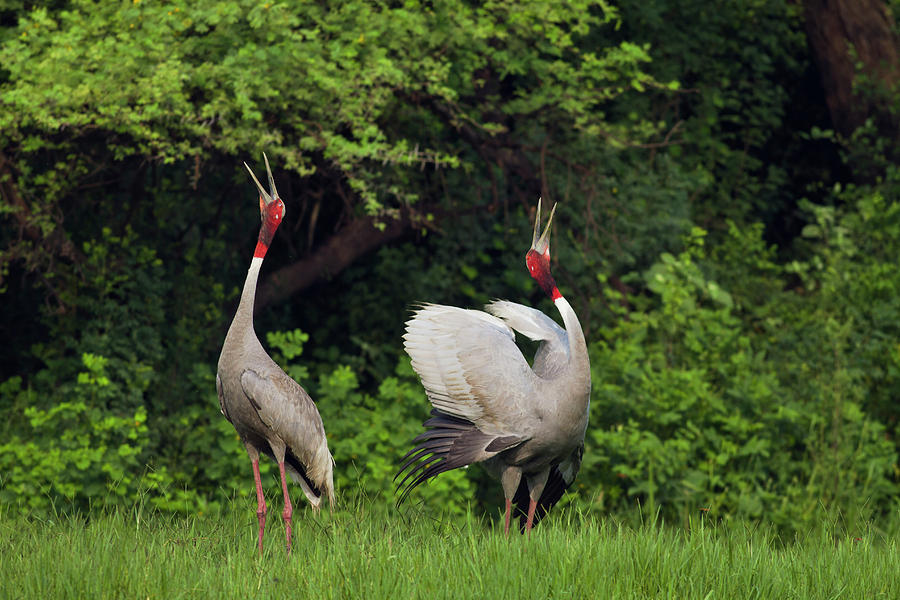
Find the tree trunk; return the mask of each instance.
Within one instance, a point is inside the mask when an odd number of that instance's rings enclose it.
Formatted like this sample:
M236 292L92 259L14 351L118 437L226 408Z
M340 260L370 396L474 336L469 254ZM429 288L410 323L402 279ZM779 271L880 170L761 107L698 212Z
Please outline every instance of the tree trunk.
M285 299L311 285L320 279L325 279L335 276L361 256L399 237L410 229L410 219L405 215L397 219L385 221L383 229L378 228L373 217L355 219L342 228L317 249L311 256L281 268L264 279L257 293L254 313L258 313L262 308Z
M879 135L893 139L898 139L898 118L891 109L891 98L900 78L900 59L898 55L900 40L894 30L895 21L887 4L882 0L804 0L805 26L810 47L819 70L833 126L836 132L847 138L869 118L873 118Z

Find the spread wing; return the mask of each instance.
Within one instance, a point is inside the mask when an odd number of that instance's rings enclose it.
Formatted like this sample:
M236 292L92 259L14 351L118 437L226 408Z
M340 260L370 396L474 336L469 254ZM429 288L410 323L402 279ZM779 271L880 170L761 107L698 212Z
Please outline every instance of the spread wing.
M441 413L470 422L481 432L490 436L509 436L528 437L538 420L541 408L538 399L541 380L531 368L516 345L513 331L500 319L484 312L440 305L424 305L406 324L404 346L434 408Z
M513 331L501 320L484 312L439 305L425 305L407 322L404 346L433 406L432 417L424 423L428 430L414 439L415 447L401 459L402 464L395 479L402 476L400 502L418 485L445 471L485 460L528 440L539 417L537 402L539 381L516 345Z
M533 363L533 371L539 376L545 378L553 378L569 361L568 342L568 336L565 330L552 319L539 310L516 303L502 300L498 300L486 305L486 311L502 319L511 328L517 331L534 341L540 341Z
M320 490L324 486L326 490L331 486L332 458L328 450L324 426L313 401L301 386L279 369L262 374L252 369L244 369L240 378L242 388L264 424L283 441L289 450L302 464L306 475Z

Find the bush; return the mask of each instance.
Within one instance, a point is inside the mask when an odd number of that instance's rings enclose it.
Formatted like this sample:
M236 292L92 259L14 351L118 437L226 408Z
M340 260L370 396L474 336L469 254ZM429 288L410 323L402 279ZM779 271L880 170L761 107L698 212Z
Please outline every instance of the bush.
M646 287L656 295L647 311L633 311L602 333L604 340L591 343L593 393L588 447L580 483L589 489L595 485L599 507L618 511L636 500L673 518L684 518L701 509L721 516L766 519L789 528L801 527L820 514L821 506L866 518L874 512L887 512L897 488L895 476L897 453L882 424L863 409L864 384L860 371L847 365L841 357L847 353L849 329L832 318L815 329L787 292L748 312L739 311L744 299L736 298L704 274L701 264L707 259L701 232L697 231L679 256L665 254L645 275ZM786 336L760 324L782 329L790 316L803 324L799 334L825 351L802 355L777 346ZM745 244L746 260L769 266L764 247L735 228L730 244ZM810 367L810 357L818 356L826 363Z
M87 353L81 357L86 370L79 373L76 381L65 385L67 399L47 409L38 408L34 389L22 387L20 378L9 379L2 387L3 401L26 406L24 413L29 425L29 430L13 436L0 447L0 470L3 474L0 500L24 511L43 511L54 505L62 510L67 506L115 505L132 503L138 492L149 440L146 411L141 406L133 413L113 414L103 407L120 392L106 374L108 359Z

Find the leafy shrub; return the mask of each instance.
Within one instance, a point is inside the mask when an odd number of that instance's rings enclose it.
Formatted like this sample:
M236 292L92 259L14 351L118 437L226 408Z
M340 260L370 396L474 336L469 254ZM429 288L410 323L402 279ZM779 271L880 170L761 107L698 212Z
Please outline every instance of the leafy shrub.
M789 528L801 526L820 514L821 506L866 518L875 506L886 507L895 491L896 450L885 436L885 427L861 408L861 374L837 362L811 369L806 355L790 355L773 347L774 332L759 336L757 317L780 325L798 308L780 297L755 310L749 322L742 320L731 294L705 275L700 265L706 258L702 233L696 230L685 251L676 257L665 254L643 277L658 300L646 311L634 311L601 333L604 340L591 343L593 376L592 419L581 485L599 485L596 498L605 509L620 509L635 499L672 517L684 517L700 509L720 515L767 519ZM802 334L822 344L824 358L845 352L848 330L834 321L825 323L818 336L805 329ZM753 242L748 260L767 261L763 246ZM749 237L735 230L733 243L745 243ZM793 369L808 369L801 379Z
M34 389L22 388L20 378L9 379L1 390L7 401L9 395L17 396L12 402L28 405L23 411L31 430L13 436L0 447L0 470L3 474L0 499L23 510L43 510L54 504L62 509L67 505L81 506L119 504L133 501L139 489L144 455L149 442L146 411L140 406L133 414L112 414L104 408L106 403L119 392L106 374L108 361L103 357L86 353L81 357L86 370L79 373L75 382L67 387L66 399L47 409L36 408Z

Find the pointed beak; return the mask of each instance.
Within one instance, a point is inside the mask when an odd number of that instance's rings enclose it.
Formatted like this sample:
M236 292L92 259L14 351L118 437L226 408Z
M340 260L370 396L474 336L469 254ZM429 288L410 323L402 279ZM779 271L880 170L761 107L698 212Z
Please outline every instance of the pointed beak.
M533 238L531 249L541 254L545 254L549 248L549 243L550 233L553 216L555 212L556 204L553 205L543 233L539 237L541 216L541 201L539 198L535 219Z
M249 166L244 161L244 164L254 182L259 190L261 200L264 200L266 206L275 201L279 197L270 168L266 155L263 153L265 163L267 171L268 180L270 189L270 193L267 193Z

